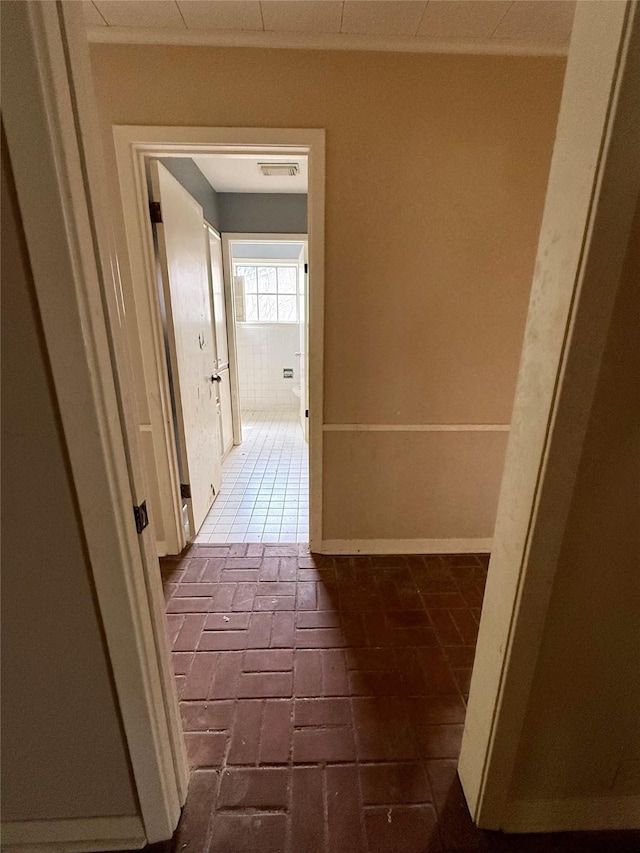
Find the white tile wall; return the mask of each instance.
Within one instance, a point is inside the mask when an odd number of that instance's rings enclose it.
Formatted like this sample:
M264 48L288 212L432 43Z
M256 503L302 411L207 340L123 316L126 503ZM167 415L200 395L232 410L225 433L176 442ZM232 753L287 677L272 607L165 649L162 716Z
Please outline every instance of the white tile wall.
M255 409L283 410L298 411L301 401L294 394L292 389L299 385L299 358L294 355L300 348L299 326L295 324L244 324L237 323L237 332L238 373L241 408L244 412ZM283 379L283 368L294 368L294 379Z
M196 539L197 543L283 542L309 542L309 500L308 447L304 440L298 412L281 411L251 411L243 415L243 443L233 448L223 463L223 480L222 487Z

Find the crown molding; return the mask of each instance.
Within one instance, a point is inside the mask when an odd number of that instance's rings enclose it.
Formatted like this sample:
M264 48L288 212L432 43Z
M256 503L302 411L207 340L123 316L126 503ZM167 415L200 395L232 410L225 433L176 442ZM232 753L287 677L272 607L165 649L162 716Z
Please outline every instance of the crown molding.
M90 42L95 43L179 45L188 46L246 47L255 48L314 50L373 51L417 53L465 54L522 56L567 56L568 45L518 42L507 40L432 40L427 38L410 36L372 36L332 33L323 34L251 31L217 31L157 28L113 27L87 27L87 35Z

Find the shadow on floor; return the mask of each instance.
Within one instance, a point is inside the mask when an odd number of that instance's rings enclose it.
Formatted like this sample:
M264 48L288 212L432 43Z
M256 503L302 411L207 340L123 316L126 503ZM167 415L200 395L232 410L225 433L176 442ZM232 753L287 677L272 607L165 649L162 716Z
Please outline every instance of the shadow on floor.
M334 558L311 556L305 546L246 544L235 546L194 546L181 559L162 562L171 643L189 759L193 770L188 799L173 840L147 849L156 853L231 853L251 851L278 853L431 853L435 851L623 851L640 849L637 833L578 833L510 836L477 830L471 821L456 771L488 559L482 555L358 557Z

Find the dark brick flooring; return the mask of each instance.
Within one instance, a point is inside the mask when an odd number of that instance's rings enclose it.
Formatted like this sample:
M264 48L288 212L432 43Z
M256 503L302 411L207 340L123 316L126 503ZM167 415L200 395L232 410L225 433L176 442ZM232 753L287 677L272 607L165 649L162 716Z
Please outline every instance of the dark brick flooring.
M192 779L181 822L172 841L154 848L158 851L228 853L321 853L429 853L442 850L595 851L637 849L630 835L608 833L510 837L476 830L469 817L456 771L488 559L481 556L397 556L338 558L312 557L305 546L273 545L201 546L192 547L182 559L162 560L170 636Z

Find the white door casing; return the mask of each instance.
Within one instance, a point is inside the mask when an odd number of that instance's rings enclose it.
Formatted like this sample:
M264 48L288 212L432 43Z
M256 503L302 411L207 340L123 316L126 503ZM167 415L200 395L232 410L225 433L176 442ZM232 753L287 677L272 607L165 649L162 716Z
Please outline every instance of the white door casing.
M221 443L223 456L226 456L232 448L234 443L233 430L233 422L231 388L230 371L228 367L226 369L219 371L220 382L218 386L221 412Z
M217 367L221 370L229 365L229 354L226 311L224 296L223 267L222 249L220 236L211 228L207 227L210 258L211 284L216 347L217 361Z
M125 301L135 304L136 317L134 334L144 345L144 376L153 429L159 449L153 460L158 471L163 497L170 492L168 480L179 482L165 355L162 345L162 329L154 264L152 231L149 222L145 164L148 157L193 157L210 153L282 154L290 157L307 156L309 165L308 228L309 262L313 272L313 290L309 297L309 373L310 545L313 551L322 551L323 363L324 337L324 262L325 130L319 129L186 127L113 125L113 133L129 265L124 276ZM234 323L228 322L228 330L234 444L241 444L242 432L239 417L237 366L235 359ZM233 316L228 237L247 236L222 234L226 315ZM183 536L179 500L172 506L165 499L166 525ZM301 239L301 234L260 235L280 239Z
M150 165L153 200L160 203L162 222L157 224L157 238L164 296L164 317L176 420L176 428L182 485L187 486L191 539L195 538L221 486L221 460L216 385L216 363L208 271L208 257L201 207L164 166L154 160Z
M310 370L311 351L309 346L310 336L310 306L309 275L305 271L309 256L309 238L308 234L260 233L223 233L222 238L223 272L227 307L227 318L231 318L227 325L228 332L230 376L232 399L239 400L237 369L236 323L238 316L238 297L244 290L235 286L240 277L234 276L233 244L237 242L246 243L293 243L301 245L297 263L298 281L297 286L299 319L299 349L297 353L300 382L300 420L305 440L310 444L309 451L310 458L318 455L318 442L310 442L310 422L322 420L322 413L316 413L315 419L306 414L309 408ZM312 529L320 530L321 512L316 500L311 500L310 516ZM241 429L240 407L238 402L233 409L233 423L234 437ZM318 359L314 357L315 379L314 386L319 380L317 365ZM319 346L317 331L314 335L314 348ZM311 490L317 496L319 491L316 479L316 488ZM313 297L315 303L319 302L317 292ZM320 312L316 304L314 316ZM240 444L239 438L234 438L235 444Z
M309 379L308 360L308 321L309 293L307 251L306 243L301 249L298 266L299 331L300 335L299 352L299 376L300 398L300 415L301 425L305 441L309 441L308 420Z
M573 798L549 785L550 799L521 798L515 776L538 658L546 638L545 628L582 452L640 184L640 4L633 2L577 4L543 216L495 530L458 770L472 817L480 827L518 832L636 827L640 810L637 796L606 795L603 782L590 797L588 783ZM605 621L596 630L607 633ZM578 680L576 694L585 686Z
M15 3L3 10L3 47L7 61L3 77L3 117L51 375L52 389L57 401L86 548L140 808L140 816L76 819L53 818L15 822L3 833L8 843L32 849L121 849L167 839L174 830L187 793L188 771L166 636L160 577L153 544L153 524L137 536L131 507L147 496L141 466L131 374L124 328L125 313L112 237L103 152L81 5L73 2ZM25 92L29 93L29 109L25 109Z
M210 277L211 299L212 305L218 382L217 390L220 418L219 424L221 451L223 458L233 446L233 419L226 304L225 299L222 247L220 235L208 223L205 227L208 253L208 266Z

